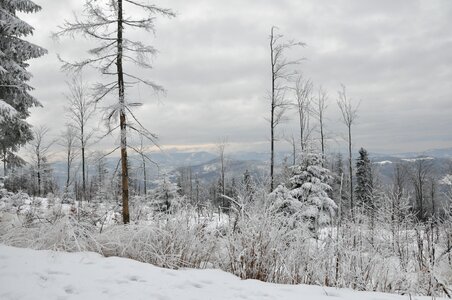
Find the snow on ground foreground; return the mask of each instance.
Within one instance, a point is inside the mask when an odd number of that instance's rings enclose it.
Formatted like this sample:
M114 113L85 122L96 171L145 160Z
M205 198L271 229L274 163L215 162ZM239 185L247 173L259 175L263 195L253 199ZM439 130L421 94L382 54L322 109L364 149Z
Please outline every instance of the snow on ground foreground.
M85 252L79 253L69 253L31 250L0 245L0 299L4 300L15 299L46 299L93 299L97 300L108 299L131 299L135 300L144 299L170 300L174 299L194 299L198 300L207 299L275 299L288 300L292 299L327 300L395 300L409 299L408 295L404 296L370 292L358 292L345 289L323 288L318 286L298 285L283 285L266 283L254 280L242 280L228 273L217 270L197 270L193 269L179 270L170 270L124 258L112 257L106 258L94 253ZM432 297L412 297L412 299L430 299Z

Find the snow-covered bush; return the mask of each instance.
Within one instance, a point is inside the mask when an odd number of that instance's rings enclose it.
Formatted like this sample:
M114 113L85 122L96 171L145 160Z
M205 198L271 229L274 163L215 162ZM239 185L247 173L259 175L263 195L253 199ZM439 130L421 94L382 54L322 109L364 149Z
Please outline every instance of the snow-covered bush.
M371 230L370 219L365 213L357 214L359 221L343 219L332 226L322 226L316 233L309 229L310 223L299 219L296 213L275 212L273 195L283 195L277 199L287 199L288 189L277 189L273 194L267 197L258 189L255 194L255 201L248 202L236 199L230 216L214 214L201 216L196 208L186 205L171 213L154 214L152 207L146 198L133 198L131 209L142 210L140 217L132 220L130 225L124 225L114 219L116 215L120 221L120 208L106 203L85 204L81 207L64 205L56 198L52 209L47 208L48 200L44 198L25 199L22 210L0 214L0 243L37 249L49 249L65 251L94 251L106 256L122 256L168 268L191 267L202 268L209 267L220 268L247 279L252 278L271 282L315 284L366 290L433 295L442 295L452 281L452 266L449 261L450 249L451 225L446 223L419 223L404 205L404 198L394 208L394 199L388 198L378 200L383 204L376 213L375 230Z
M107 228L97 239L102 246L102 254L109 256L113 255L131 258L159 266L170 268L190 267L201 268L208 266L212 260L212 256L215 252L216 244L214 239L215 235L207 230L207 223L193 223L192 212L181 213L177 213L177 217L166 217L162 215L157 216L145 225L111 226Z
M292 246L295 231L300 232L304 232L302 228L292 229L287 226L280 226L283 222L281 218L285 219L294 217L281 214L276 215L269 209L265 213L259 214L252 214L245 218L240 219L237 225L238 229L234 231L228 231L225 237L225 252L219 252L217 261L220 265L220 267L244 279L256 279L264 281L277 282L286 282L290 276L284 266L286 265L288 251Z

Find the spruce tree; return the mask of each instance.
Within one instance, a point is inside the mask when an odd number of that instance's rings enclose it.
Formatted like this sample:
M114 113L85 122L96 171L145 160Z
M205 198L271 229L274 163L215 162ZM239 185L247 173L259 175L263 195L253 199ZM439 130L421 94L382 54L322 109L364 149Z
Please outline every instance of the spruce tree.
M335 213L337 206L333 200L329 197L328 193L331 189L330 183L332 180L332 176L330 171L322 166L323 164L323 160L322 155L316 154L308 153L303 155L300 163L293 167L293 176L290 180L290 188L292 197L298 200L302 203L302 209L301 213L303 217L310 220L313 229L330 222Z
M270 196L276 210L283 213L308 222L308 226L313 230L317 230L319 226L324 225L331 221L336 212L337 206L333 200L329 197L328 193L331 189L330 183L333 179L330 171L322 166L323 159L321 154L305 153L298 164L292 167L292 176L288 184L278 186Z
M38 11L42 8L29 0L2 0L0 3L0 153L5 175L8 168L23 164L23 160L19 158L16 154L20 147L33 139L31 126L26 120L30 113L29 108L42 105L29 92L33 89L28 83L32 75L25 69L29 66L27 62L30 59L39 57L45 54L46 50L23 39L32 34L34 29L33 27L22 20L17 16L17 12L28 13L33 13Z
M363 205L370 209L372 205L373 183L371 163L369 158L368 153L363 147L359 151L359 157L356 163L356 185L355 192L358 205Z
M163 213L169 213L175 210L180 204L181 198L178 193L179 189L176 183L172 183L166 175L163 179L159 180L157 187L153 190L153 194L152 205L155 211Z

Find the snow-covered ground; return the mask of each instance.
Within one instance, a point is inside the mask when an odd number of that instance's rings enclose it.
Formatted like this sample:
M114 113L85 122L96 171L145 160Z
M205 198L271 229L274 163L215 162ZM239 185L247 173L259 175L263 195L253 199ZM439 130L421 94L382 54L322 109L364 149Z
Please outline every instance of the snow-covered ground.
M325 288L317 286L299 285L281 285L261 282L254 280L242 280L228 273L217 270L172 270L160 268L133 260L115 257L106 258L94 253L85 252L79 253L69 253L23 249L0 245L0 300L21 299L45 300L58 299L93 299L97 300L108 299L131 299L135 300L144 299L170 300L175 299L273 299L346 300L395 300L410 299L409 295L398 295L369 292L359 292L346 289ZM433 299L430 297L422 297L412 296L411 299Z

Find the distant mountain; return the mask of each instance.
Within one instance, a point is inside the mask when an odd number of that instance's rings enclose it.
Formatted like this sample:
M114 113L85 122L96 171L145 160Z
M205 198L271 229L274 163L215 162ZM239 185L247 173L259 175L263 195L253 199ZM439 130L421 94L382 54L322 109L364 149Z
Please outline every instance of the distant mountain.
M211 182L217 180L219 175L219 162L217 154L204 151L196 152L185 152L169 151L167 152L159 152L147 153L148 157L158 164L159 168L149 163L148 166L148 174L151 178L155 178L160 174L167 174L175 181L182 167L191 167L192 173L204 182ZM445 166L448 166L452 160L452 148L446 148L444 149L434 149L422 152L411 152L392 154L370 153L370 158L382 176L384 182L390 182L393 175L394 164L402 162L409 164L414 162L418 159L427 157L431 158L434 166L435 172L439 177L446 173ZM254 178L263 178L268 171L269 157L269 153L255 152L242 152L227 153L227 173L228 177L240 178L247 169ZM55 175L59 184L64 185L65 175L65 162L55 162L53 165ZM119 157L110 157L105 159L107 169L111 173L116 169ZM290 152L277 152L275 157L278 167L286 157L291 162L292 156ZM137 170L141 162L139 155L133 154L128 157L132 168ZM95 166L92 165L88 170L90 176L96 173ZM357 155L352 159L356 161Z
M378 172L381 176L383 183L391 183L394 173L394 168L396 164L401 163L408 167L415 166L416 163L420 161L429 161L429 164L431 164L431 171L434 178L443 178L447 174L451 173L452 162L452 158L447 157L437 157L433 156L421 155L415 156L416 153L412 153L413 157L407 154L401 155L399 157L391 156L382 157L378 157L378 159L373 158L372 160L375 167L377 168Z
M172 151L170 152L156 152L147 154L152 160L161 165L165 167L175 167L195 165L204 163L209 161L217 157L218 155L203 151L199 152L178 152Z
M265 175L267 171L268 167L267 163L263 161L257 160L239 160L228 158L226 161L225 167L226 177L231 178L242 178L246 170L247 170L252 177L256 179L262 179ZM207 183L215 182L219 178L221 171L221 167L220 160L217 158L202 164L191 166L192 174L195 174L200 181ZM182 169L177 167L172 173L174 178L176 174Z
M402 158L411 158L423 156L427 156L437 158L452 158L452 148L443 148L441 149L432 149L420 152L409 152L393 154L392 156Z

